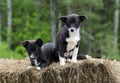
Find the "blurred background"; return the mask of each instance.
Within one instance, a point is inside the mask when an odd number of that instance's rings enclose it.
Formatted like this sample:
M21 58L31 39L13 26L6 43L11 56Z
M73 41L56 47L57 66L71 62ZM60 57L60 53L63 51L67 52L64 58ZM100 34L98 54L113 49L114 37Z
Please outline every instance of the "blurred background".
M56 32L57 34L58 30L62 28L63 24L62 22L58 20L59 17L73 13L74 13L87 16L88 18L82 23L80 32L81 36L79 53L82 54L87 54L93 56L91 57L96 57L100 58L101 57L107 59L116 60L120 60L120 27L119 23L120 23L119 19L120 19L119 15L120 15L119 10L120 12L119 0L0 0L0 58L4 58L21 59L27 56L26 50L22 47L21 42L25 40L33 40L38 38L42 38L44 42L44 43L51 42L55 42Z

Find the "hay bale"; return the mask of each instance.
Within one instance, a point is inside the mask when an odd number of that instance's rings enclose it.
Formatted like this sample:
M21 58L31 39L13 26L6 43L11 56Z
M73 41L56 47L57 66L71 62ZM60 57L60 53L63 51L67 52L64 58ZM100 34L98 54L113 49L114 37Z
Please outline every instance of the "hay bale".
M103 60L91 59L89 60L85 60L79 61L76 63L68 63L64 66L60 66L59 63L54 63L50 65L51 66L45 68L40 71L36 70L35 68L27 69L26 68L29 64L29 60L0 60L0 83L118 83L120 80L114 75L112 74L118 73L117 68L115 71L112 67L114 62ZM8 62L7 64L4 62ZM119 74L118 76L120 76Z

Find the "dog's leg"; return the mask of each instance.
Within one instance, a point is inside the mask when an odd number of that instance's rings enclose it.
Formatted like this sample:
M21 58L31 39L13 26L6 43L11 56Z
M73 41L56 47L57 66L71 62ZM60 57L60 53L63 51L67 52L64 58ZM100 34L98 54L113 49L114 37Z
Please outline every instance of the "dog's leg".
M37 62L36 68L37 70L41 70L42 69L40 65L41 63L40 61L38 64Z
M77 62L77 58L79 46L79 41L78 41L76 46L75 47L73 51L72 60L70 61L76 63Z
M62 45L60 45L59 52L59 57L60 65L65 65L65 60L64 55L65 47Z
M40 63L42 62L37 63L39 62L36 60L34 60L34 63L37 70L41 70Z
M70 61L76 63L77 61L78 48L79 47L75 47L73 51L72 60Z
M65 58L60 56L59 54L59 57L60 65L65 65Z

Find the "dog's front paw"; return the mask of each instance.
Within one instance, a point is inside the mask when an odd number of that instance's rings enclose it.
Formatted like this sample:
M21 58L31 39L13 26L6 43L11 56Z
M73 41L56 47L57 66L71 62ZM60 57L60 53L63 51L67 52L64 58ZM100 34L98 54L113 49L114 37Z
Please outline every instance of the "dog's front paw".
M67 63L64 62L60 62L60 65L63 66Z
M60 65L64 66L62 65L65 65L65 58L60 56L59 55Z
M32 66L27 66L26 69L30 69L34 67Z
M41 68L40 67L36 67L37 70L41 70Z
M70 59L66 59L67 62L72 62L72 60Z

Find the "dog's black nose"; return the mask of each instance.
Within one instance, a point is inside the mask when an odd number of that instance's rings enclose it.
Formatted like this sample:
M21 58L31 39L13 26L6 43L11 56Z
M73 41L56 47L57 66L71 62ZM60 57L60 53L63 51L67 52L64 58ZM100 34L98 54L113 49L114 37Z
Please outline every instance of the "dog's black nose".
M31 60L35 60L35 58L30 58Z
M72 32L74 32L74 29L69 30Z

